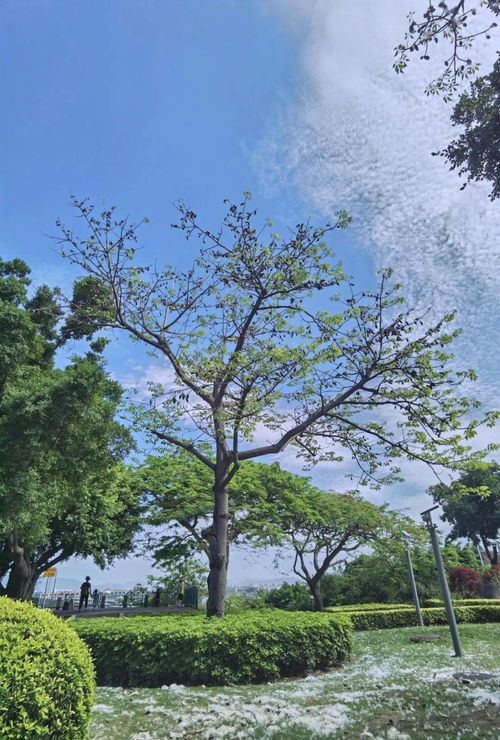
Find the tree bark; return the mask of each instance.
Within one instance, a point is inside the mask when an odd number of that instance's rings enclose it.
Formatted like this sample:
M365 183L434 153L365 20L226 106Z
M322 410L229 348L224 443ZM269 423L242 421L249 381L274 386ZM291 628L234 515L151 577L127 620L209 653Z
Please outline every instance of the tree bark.
M209 545L209 563L207 616L223 617L227 586L227 572L229 556L228 529L229 506L227 489L215 487L214 493L215 499L212 526L204 533Z
M319 612L324 611L324 604L323 595L321 591L321 581L310 581L308 585L314 600L314 610Z
M24 547L19 541L16 535L10 535L9 542L13 561L6 588L6 595L14 599L27 600L31 600L36 583L37 576L31 560Z

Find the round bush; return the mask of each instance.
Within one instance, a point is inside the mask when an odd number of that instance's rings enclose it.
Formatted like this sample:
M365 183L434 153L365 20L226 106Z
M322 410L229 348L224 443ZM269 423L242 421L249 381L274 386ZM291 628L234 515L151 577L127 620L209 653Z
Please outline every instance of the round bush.
M85 645L72 629L47 611L39 610L27 603L13 601L5 597L0 597L0 737L4 740L21 740L45 738L52 740L81 740L88 737L88 727L93 699L94 683L93 668L89 653Z
M208 619L200 615L187 616L175 615L75 620L74 626L89 646L95 663L98 682L105 685L138 686L158 686L171 683L223 685L229 683L246 683L270 680L285 676L302 675L310 670L325 669L341 664L350 653L352 629L348 617L325 614L281 612L269 609L260 611L254 610L228 615L223 619Z

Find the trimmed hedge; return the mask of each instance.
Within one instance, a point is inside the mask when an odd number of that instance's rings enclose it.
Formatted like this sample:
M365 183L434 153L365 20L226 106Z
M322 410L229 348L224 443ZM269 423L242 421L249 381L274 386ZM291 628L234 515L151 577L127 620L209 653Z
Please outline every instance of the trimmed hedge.
M500 606L500 599L478 598L471 599L458 599L452 600L455 606L459 607L464 606L479 606L486 605L490 606L493 605ZM423 602L423 607L434 607L443 606L443 599L428 599Z
M364 603L366 604L344 605L327 607L326 611L336 613L363 612L368 611L382 611L398 609L414 609L413 604L395 603Z
M102 685L141 686L153 687L172 683L217 685L258 682L289 676L302 675L310 670L325 669L341 664L351 653L352 628L347 615L334 616L322 613L283 612L276 610L264 610L228 615L222 620L196 616L179 619L175 616L120 618L101 618L93 620L72 620L72 625L89 646L95 663L98 683Z
M42 738L62 740L82 740L88 737L88 727L93 700L94 684L93 668L88 650L73 630L47 611L39 610L27 603L14 601L5 597L0 597L0 737L4 740L26 740L30 738Z
M370 630L416 626L416 615L414 610L395 608L391 610L380 611L350 612L344 613L351 619L354 630ZM473 623L496 622L500 621L500 606L484 606L454 607L456 618L458 623ZM425 608L421 609L423 620L425 625L447 624L445 608L437 608Z

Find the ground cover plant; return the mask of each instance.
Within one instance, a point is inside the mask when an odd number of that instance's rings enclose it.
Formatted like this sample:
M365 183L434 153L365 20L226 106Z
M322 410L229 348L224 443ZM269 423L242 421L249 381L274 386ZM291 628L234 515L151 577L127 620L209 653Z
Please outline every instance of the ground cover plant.
M451 738L497 738L500 730L499 698L500 694L500 624L460 625L464 657L454 658L447 627L432 627L432 633L442 636L443 642L418 644L410 643L410 637L422 632L422 628L412 628L356 633L353 660L341 670L311 675L304 679L276 682L271 684L229 687L188 687L177 685L155 689L136 689L98 688L91 729L91 740L165 740L169 738L264 738L296 740L319 737L343 738L357 740L361 737L392 738L419 740ZM494 680L466 683L452 674L471 671L494 673Z
M32 605L0 597L0 737L4 740L25 740L33 738L56 738L60 740L84 740L87 736L90 712L93 701L94 680L92 664L88 650L72 629L48 612L35 609Z
M351 654L351 625L348 616L305 613L292 613L276 610L250 611L228 615L224 621L211 619L198 615L175 615L127 618L104 618L97 620L74 620L73 625L89 646L95 663L98 683L117 686L159 686L172 683L207 684L249 683L276 679L282 676L297 676L316 669L324 670L340 664Z

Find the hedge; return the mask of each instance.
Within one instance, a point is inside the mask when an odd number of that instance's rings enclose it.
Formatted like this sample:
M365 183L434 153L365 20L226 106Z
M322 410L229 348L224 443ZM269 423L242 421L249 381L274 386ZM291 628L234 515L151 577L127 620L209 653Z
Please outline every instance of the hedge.
M185 619L168 616L163 617L101 618L94 620L72 620L72 625L89 646L95 663L98 683L102 685L139 686L153 687L171 683L219 685L265 681L287 676L302 675L310 670L325 669L341 664L351 653L352 628L347 615L334 616L322 613L283 612L276 610L264 610L228 615L222 620L196 616Z
M391 610L348 612L344 613L351 619L354 630L369 630L416 626L416 615L414 610L395 607ZM500 622L500 605L454 607L457 622L468 623ZM425 625L447 624L445 608L434 608L425 608L421 610Z
M469 599L457 599L453 600L455 606L459 607L464 606L472 606L493 605L500 606L500 599L478 598L471 598ZM442 599L428 599L423 602L423 607L436 607L440 606L442 607L444 603Z
M326 611L336 613L358 612L373 611L381 611L397 609L414 609L413 604L395 603L367 603L363 604L331 606L326 608Z
M81 740L88 737L88 727L94 691L94 680L92 662L87 648L72 629L48 612L37 609L30 604L0 597L0 737L4 740L21 740L40 738L63 740Z

